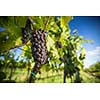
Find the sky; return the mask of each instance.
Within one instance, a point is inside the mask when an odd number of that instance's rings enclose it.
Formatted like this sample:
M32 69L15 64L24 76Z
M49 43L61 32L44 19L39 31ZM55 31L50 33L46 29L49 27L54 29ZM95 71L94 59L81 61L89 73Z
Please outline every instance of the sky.
M83 46L86 50L86 59L84 61L85 68L86 68L95 63L98 61L100 61L100 17L98 16L75 16L74 18L69 24L71 31L72 34L73 30L77 29L79 35L85 36L84 37L84 39L91 40L95 41L92 43L84 43Z

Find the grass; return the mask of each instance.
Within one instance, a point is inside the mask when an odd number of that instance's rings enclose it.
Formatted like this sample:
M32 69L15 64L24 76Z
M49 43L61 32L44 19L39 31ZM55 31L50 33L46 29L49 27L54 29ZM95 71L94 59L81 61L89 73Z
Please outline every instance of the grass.
M93 76L89 73L83 71L79 72L81 73L81 76L83 80L82 82L85 83L100 83L100 79L99 79L94 76Z
M56 72L49 71L49 72L42 71L42 73L41 74L37 74L36 78L38 79L34 82L39 83L63 83L63 72L62 71ZM25 69L21 69L17 68L15 72L13 74L11 80L14 80L18 83L27 83L28 81L27 80L29 77L28 73L27 75L27 70ZM80 75L82 79L82 83L100 83L100 79L95 77L96 76L92 76L90 73L83 71L82 72L81 70ZM70 82L70 79L67 79L67 82ZM9 76L8 74L7 79L9 79L8 76ZM9 71L11 70L6 70Z

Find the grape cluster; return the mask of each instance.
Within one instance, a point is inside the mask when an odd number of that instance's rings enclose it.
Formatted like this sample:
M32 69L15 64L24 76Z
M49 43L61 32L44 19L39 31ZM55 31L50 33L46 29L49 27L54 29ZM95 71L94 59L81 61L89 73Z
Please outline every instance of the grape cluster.
M33 69L34 73L35 72L37 71L38 73L41 66L42 65L46 63L47 59L47 52L46 41L45 32L44 32L40 30L33 30L31 34L32 36L31 37L31 41L32 47L31 45L32 53L33 58L34 56L35 65Z
M28 35L26 30L24 29L26 28L22 28L22 44L26 43L28 40Z
M30 35L29 35L31 32L31 23L29 19L27 19L25 28L22 28L22 42L24 45L27 41L28 43L28 41L30 37Z

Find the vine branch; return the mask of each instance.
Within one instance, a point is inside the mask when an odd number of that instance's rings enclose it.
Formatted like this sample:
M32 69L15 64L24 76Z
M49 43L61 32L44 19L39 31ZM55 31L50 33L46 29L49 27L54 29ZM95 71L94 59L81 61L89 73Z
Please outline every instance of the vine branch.
M13 46L15 47L10 48L9 51L16 48L20 49L18 48L22 49L20 47L24 46L27 42L26 43L19 45ZM3 53L7 52L8 50L5 50Z
M19 47L18 49L22 50L28 53L32 53Z
M49 21L50 17L49 15L48 17L44 24L45 24L44 31L45 31Z

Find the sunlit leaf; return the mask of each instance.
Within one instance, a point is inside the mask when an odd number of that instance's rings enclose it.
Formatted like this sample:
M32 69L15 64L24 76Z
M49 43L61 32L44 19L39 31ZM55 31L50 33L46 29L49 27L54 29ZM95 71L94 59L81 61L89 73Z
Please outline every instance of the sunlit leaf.
M72 16L62 16L61 19L61 27L65 28L68 24L73 18Z

